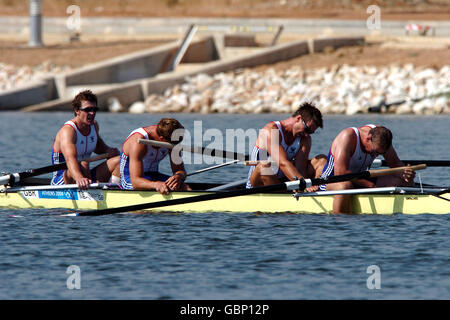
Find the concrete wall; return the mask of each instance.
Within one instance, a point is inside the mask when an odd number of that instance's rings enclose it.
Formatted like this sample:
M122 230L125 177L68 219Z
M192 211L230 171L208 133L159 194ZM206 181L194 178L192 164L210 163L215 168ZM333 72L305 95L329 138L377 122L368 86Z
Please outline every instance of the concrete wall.
M111 83L120 83L154 76L158 73L164 63L177 48L177 44L168 44L158 48L146 50L112 59L100 63L96 63L68 73L65 76L65 82L66 86L86 85L92 84Z
M248 67L253 67L259 65L275 63L279 61L288 60L306 54L310 53L310 47L313 47L315 51L320 51L329 46L335 48L352 45L358 45L364 42L364 38L345 38L319 39L312 41L312 45L309 45L307 41L299 41L291 43L279 45L256 52L230 59L209 62L193 70L185 72L168 72L144 79L130 81L126 83L104 86L95 91L99 98L99 106L104 109L108 98L113 96L119 99L119 100L124 107L129 107L130 104L136 101L144 101L147 96L153 93L162 94L168 88L184 82L186 77L195 75L199 73L213 74ZM54 101L48 102L22 109L24 111L63 110L71 110L70 103L71 99L62 99ZM204 56L207 57L215 49L207 40L207 42L211 51ZM186 61L191 61L199 58L193 58L186 55ZM200 50L206 46L199 46L198 49Z
M0 94L0 110L8 110L26 107L32 105L48 106L47 101L54 99L56 104L73 98L73 93L71 87L78 87L82 86L93 87L107 84L109 87L114 88L111 84L118 84L127 83L131 81L150 78L160 73L164 66L169 63L179 44L174 42L160 47L141 51L100 62L63 74L58 75L45 81L40 81L27 86L8 91ZM219 57L213 37L209 37L204 39L193 41L184 56L182 62L187 63L201 63L219 59ZM123 88L129 88L126 84ZM118 92L124 93L123 89ZM143 96L141 92L138 96ZM127 101L128 97L123 99Z
M106 112L108 109L108 99L112 97L118 97L120 101L123 105L128 106L134 102L144 100L145 95L143 89L142 80L135 80L122 85L113 85L91 86L90 88L97 96L99 109ZM72 109L71 103L73 96L70 97L62 98L33 105L22 108L21 110L26 112L43 111L71 111ZM78 91L82 91L81 87Z
M179 44L175 42L155 48L141 51L131 54L122 56L99 63L94 64L66 74L65 76L66 82L66 86L85 85L107 83L120 83L152 77L159 73L177 50ZM205 62L217 59L217 52L215 49L214 41L212 37L210 38L192 42L190 46L186 52L182 62L189 63L198 63Z
M186 51L182 60L181 59L181 63L203 63L220 59L220 58L215 41L213 37L208 37L201 40L196 41L192 41L190 45Z
M180 84L184 82L186 77L201 73L211 74L233 70L238 68L249 67L265 64L270 64L279 61L291 59L309 52L307 42L301 41L269 48L260 52L249 54L244 57L237 57L232 59L222 60L206 63L202 66L194 70L187 72L171 72L160 74L155 77L145 79L137 81L133 81L121 85L120 88L116 85L112 85L107 88L98 88L95 92L99 98L99 107L105 110L107 98L114 96L118 98L123 106L127 107L132 103L136 101L143 101L149 95L153 93L162 94L168 88L176 84ZM57 101L37 105L24 108L23 111L64 110L71 110L70 102L71 98L67 97L67 99L61 99Z
M227 47L256 47L259 45L256 41L255 36L254 34L248 35L236 35L232 34L234 35L225 35L224 38L224 46Z
M57 98L57 92L54 79L50 78L45 80L39 81L35 81L19 88L14 89L1 92L0 95L0 111L17 109L29 105L38 104L43 102Z
M282 45L261 51L262 52L252 53L247 55L225 60L221 60L207 63L200 67L194 70L180 73L180 72L161 74L153 79L146 79L143 83L146 96L153 93L162 94L168 88L184 82L186 77L193 76L200 73L212 74L234 70L240 68L258 66L256 65L271 64L280 61L287 60L309 53L307 42L301 41Z

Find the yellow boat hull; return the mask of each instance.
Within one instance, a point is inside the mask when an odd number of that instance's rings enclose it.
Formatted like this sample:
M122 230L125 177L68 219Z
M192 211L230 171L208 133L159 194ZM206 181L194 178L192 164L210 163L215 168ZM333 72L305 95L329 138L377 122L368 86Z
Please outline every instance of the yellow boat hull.
M92 210L110 208L202 195L207 192L174 192L167 196L151 191L132 191L104 189L92 189L88 191L61 189L62 190L25 191L0 193L0 208L18 209L33 208L39 208L46 209L59 208L77 210ZM288 193L267 193L241 196L236 197L163 207L149 210L151 212L167 211L172 212L245 212L278 213L288 212L293 213L332 213L333 195L300 197L298 200ZM360 194L352 196L352 207L355 214L393 214L397 213L410 214L450 214L450 192L438 196L418 193L416 194Z

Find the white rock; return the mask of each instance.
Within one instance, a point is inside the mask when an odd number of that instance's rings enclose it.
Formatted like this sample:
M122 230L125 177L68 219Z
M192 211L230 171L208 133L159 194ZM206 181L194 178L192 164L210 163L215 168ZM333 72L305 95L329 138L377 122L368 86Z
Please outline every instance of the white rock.
M109 111L114 113L121 112L125 111L125 109L120 102L118 98L114 97L110 97L107 101L108 109Z
M412 107L412 103L408 101L409 102L402 103L404 104L399 105L394 109L396 114L411 114L413 111Z
M129 113L137 114L141 114L145 112L146 111L146 107L145 103L141 101L137 101L137 102L132 103L128 110Z
M447 108L449 101L445 96L440 97L436 98L432 109L433 109L433 114L438 114L443 113L446 108Z

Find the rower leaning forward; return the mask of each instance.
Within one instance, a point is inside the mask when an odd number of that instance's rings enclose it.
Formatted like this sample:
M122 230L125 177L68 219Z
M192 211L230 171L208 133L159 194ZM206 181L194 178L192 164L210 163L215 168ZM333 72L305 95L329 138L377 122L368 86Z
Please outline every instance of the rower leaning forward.
M325 166L323 168L321 177L326 178L336 175L361 172L369 169L375 158L380 155L384 157L389 168L406 166L399 158L392 144L393 134L387 127L370 124L358 128L356 127L347 128L341 131L332 142ZM404 186L412 186L414 182L415 173L412 169L407 167L404 171L398 174L370 179L369 180L363 179L328 184L319 186L320 191L333 190L339 190L359 188L385 187ZM351 213L351 195L334 195L333 213Z
M325 155L319 155L310 159L309 158L312 142L311 136L319 127L323 129L323 122L322 115L319 109L311 103L303 103L290 118L280 121L273 121L268 123L260 131L250 156L250 160L259 161L257 165L249 169L246 188L250 188L273 184L303 178L316 178L320 176L326 157ZM318 186L314 186L307 189L307 191L315 191Z
M184 133L184 128L176 119L170 118L163 118L157 124L138 128L131 132L123 144L122 148L120 164L121 182L121 188L127 189L155 190L162 194L167 194L171 191L190 190L189 186L184 183L187 175L180 155L176 155L167 148L138 143L140 139L145 139L168 143L177 144L182 141ZM170 176L159 172L159 163L169 154L172 173Z

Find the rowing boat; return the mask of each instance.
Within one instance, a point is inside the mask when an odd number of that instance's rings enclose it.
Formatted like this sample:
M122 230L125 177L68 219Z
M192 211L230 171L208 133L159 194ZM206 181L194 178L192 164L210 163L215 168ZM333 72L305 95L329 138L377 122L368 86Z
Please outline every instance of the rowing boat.
M217 199L193 203L187 203L148 210L152 212L247 212L270 213L332 213L333 195L338 194L352 194L352 203L353 213L360 214L450 214L450 189L427 186L423 188L417 187L394 187L361 189L337 191L324 191L308 193L276 192L246 195L223 199ZM154 191L124 190L104 184L92 184L90 190L78 190L76 185L54 186L37 185L3 189L0 193L0 208L18 209L35 208L49 209L58 208L78 210L94 210L119 207L129 204L141 204L203 195L224 191L208 191L214 185L201 184L201 190L178 192L173 192L168 195L162 195Z

